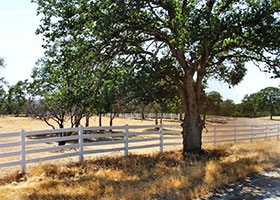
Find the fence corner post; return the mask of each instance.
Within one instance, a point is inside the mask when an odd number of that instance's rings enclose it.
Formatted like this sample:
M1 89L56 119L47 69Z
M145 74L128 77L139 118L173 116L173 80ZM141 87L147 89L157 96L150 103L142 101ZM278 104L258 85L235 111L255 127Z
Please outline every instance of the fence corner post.
M160 123L160 127L159 131L160 135L160 145L159 143L160 147L160 152L163 152L163 123Z
M83 127L80 125L79 124L78 130L78 134L79 138L78 136L79 150L79 163L82 163L83 159L83 142L84 144L83 137Z
M128 124L126 124L125 127L124 142L124 156L127 157L128 155Z
M22 130L20 132L20 154L21 168L20 172L21 174L25 173L26 165L26 157L25 150L26 152L25 141L25 132L26 131Z

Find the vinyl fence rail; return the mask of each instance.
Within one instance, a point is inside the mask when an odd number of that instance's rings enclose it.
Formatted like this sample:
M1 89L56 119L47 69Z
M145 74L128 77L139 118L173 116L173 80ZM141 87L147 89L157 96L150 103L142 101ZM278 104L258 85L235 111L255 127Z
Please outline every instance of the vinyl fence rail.
M0 140L7 140L10 142L4 142L0 143L0 167L20 166L20 172L25 173L27 163L32 163L76 156L79 158L79 162L84 161L84 155L111 152L123 152L123 156L128 156L129 150L152 148L158 148L158 152L163 152L165 146L169 146L182 145L181 127L178 125L167 125L161 124L159 125L146 125L138 126L132 125L105 127L85 127L79 126L78 128L34 131L24 131L9 133L0 133ZM277 138L278 141L280 137L280 124L264 124L238 125L208 125L203 131L202 143L212 143L214 144L222 142L252 141L258 139ZM56 146L46 145L55 142L60 142L63 141L72 141L62 146ZM18 138L18 141L10 141L8 138ZM1 162L2 159L9 160L8 162ZM38 143L44 146L38 148ZM56 153L44 155L42 153ZM2 150L9 148L7 152ZM36 154L40 157L31 156ZM32 147L32 145L37 145L36 147ZM57 154L58 151L63 153ZM65 152L61 150L69 150ZM18 160L11 160L15 158Z

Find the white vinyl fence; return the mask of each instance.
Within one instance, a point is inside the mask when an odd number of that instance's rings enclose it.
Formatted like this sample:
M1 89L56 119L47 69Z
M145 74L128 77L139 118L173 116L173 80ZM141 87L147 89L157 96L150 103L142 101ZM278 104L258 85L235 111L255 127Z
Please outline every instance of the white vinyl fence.
M158 118L162 117L164 119L170 119L179 120L180 118L180 114L172 113L158 113ZM117 116L117 117L122 118L142 118L142 113L119 113ZM154 113L144 113L144 117L147 118L155 118L156 116L156 114ZM108 117L112 114L108 113L106 114L104 115Z
M177 125L167 125L159 124L161 125L128 126L130 125L109 127L87 127L85 128L81 126L77 128L35 131L25 131L10 133L0 133L0 141L9 141L0 143L0 168L19 165L22 173L25 172L26 164L31 163L62 158L77 156L82 163L84 155L109 152L123 152L123 156L128 156L129 150L152 148L158 148L158 151L163 152L165 146L169 146L182 145L181 127ZM202 143L235 142L245 140L252 141L256 139L276 138L279 140L279 134L280 124L258 124L254 125L209 125L203 131ZM67 145L59 146L55 142L68 141ZM9 138L15 138L15 140L9 140ZM9 162L2 162L3 159ZM3 149L8 149L8 151L3 151ZM38 147L39 144L43 146ZM16 150L12 149L19 148Z

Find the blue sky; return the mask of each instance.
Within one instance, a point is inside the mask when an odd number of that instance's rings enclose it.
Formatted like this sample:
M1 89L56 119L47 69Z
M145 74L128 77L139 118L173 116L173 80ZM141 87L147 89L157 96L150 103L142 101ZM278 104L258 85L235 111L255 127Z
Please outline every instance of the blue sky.
M10 85L14 84L18 81L30 78L31 71L38 59L43 56L44 51L41 47L42 43L42 37L35 34L36 28L38 27L40 18L36 16L36 11L37 5L29 1L31 0L1 0L0 3L0 56L5 58L6 68L0 72L6 79ZM224 99L231 99L238 103L241 101L245 94L250 94L258 91L263 88L270 86L279 87L280 79L270 79L269 76L259 71L258 68L252 65L247 64L248 72L243 81L239 85L229 89L228 84L213 80L209 81L209 83L207 91L211 91L215 90L221 93Z

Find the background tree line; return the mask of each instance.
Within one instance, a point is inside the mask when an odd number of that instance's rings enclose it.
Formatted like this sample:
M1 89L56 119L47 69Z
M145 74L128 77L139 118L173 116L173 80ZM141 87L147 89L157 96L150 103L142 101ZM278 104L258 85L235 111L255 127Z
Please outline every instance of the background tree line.
M126 66L121 66L115 62L114 68L111 67L110 72L103 75L99 68L90 72L83 74L81 70L72 69L72 73L67 75L67 71L59 70L53 67L53 63L49 63L44 59L43 66L34 68L32 75L32 81L25 80L19 81L14 85L9 86L5 80L1 77L0 103L1 101L1 114L9 114L31 116L39 118L44 121L50 126L55 128L51 121L57 123L58 127L63 128L66 119L71 120L72 127L78 126L83 117L87 119L85 126L89 126L89 117L97 114L100 118L100 125L102 125L102 115L110 113L110 125L113 125L113 119L120 113L131 113L135 112L142 113L142 119L145 119L145 113L155 113L156 118L155 122L157 125L162 113L172 113L181 114L181 120L183 120L183 106L178 95L175 87L171 87L156 73L147 68L146 71L139 71L131 70ZM199 103L200 113L202 116L211 115L238 117L252 117L271 116L280 115L280 89L275 87L268 87L249 95L245 95L241 103L235 104L231 99L224 100L218 92L214 91L207 93L203 92L201 100ZM1 59L1 66L4 67L4 59Z

